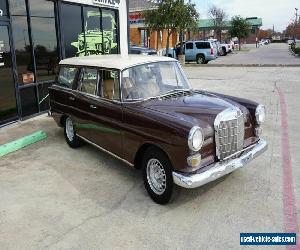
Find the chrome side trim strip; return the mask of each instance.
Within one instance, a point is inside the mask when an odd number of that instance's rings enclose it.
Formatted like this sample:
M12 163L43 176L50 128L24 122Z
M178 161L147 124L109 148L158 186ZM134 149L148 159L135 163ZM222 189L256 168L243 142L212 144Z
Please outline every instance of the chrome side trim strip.
M121 161L125 163L131 167L135 167L133 166L135 165L122 158L107 150L92 142L84 137L77 134L77 136L86 142L97 148L106 153Z
M246 152L239 157L231 160L219 162L214 163L210 165L208 170L201 172L201 169L198 170L192 173L185 173L173 172L173 179L174 183L182 187L187 188L194 188L199 187L222 177L244 166L260 155L267 150L268 146L266 140L260 139L250 151Z

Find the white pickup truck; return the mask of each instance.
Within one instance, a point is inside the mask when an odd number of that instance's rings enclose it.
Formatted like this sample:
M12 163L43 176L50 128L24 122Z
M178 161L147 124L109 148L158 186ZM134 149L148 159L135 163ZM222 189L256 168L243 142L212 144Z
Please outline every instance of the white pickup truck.
M233 49L232 44L228 43L220 43L220 45L222 49L223 55L227 55L227 54L232 52Z

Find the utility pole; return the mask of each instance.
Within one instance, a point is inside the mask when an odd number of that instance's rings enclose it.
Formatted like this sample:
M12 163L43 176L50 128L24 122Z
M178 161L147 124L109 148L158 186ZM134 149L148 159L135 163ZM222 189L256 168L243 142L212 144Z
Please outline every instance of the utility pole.
M298 19L298 15L297 11L298 13L298 8L295 8L296 14L295 12L296 17L295 18L294 31L294 39L295 41L296 32L296 28Z

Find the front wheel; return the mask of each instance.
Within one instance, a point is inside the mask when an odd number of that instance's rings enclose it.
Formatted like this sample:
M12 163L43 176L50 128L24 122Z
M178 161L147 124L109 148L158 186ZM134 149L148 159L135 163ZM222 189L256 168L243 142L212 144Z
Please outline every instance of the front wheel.
M153 200L154 201L159 204L164 204L168 203L171 198L173 189L173 185L172 168L171 164L167 156L161 151L154 147L150 147L146 152L142 161L143 177L145 187L148 193Z
M81 140L76 134L73 123L72 119L69 117L67 117L64 124L64 132L65 138L69 146L73 148L77 148L77 147L81 146L82 142Z

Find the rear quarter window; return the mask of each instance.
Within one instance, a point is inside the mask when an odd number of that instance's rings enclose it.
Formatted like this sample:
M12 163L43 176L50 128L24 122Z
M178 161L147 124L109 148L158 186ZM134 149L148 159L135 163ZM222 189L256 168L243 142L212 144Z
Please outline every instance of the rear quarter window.
M210 49L211 47L209 42L196 42L196 45L197 49Z
M79 70L78 68L74 67L62 66L64 67L60 67L57 83L60 86L67 88L72 88L77 74Z

